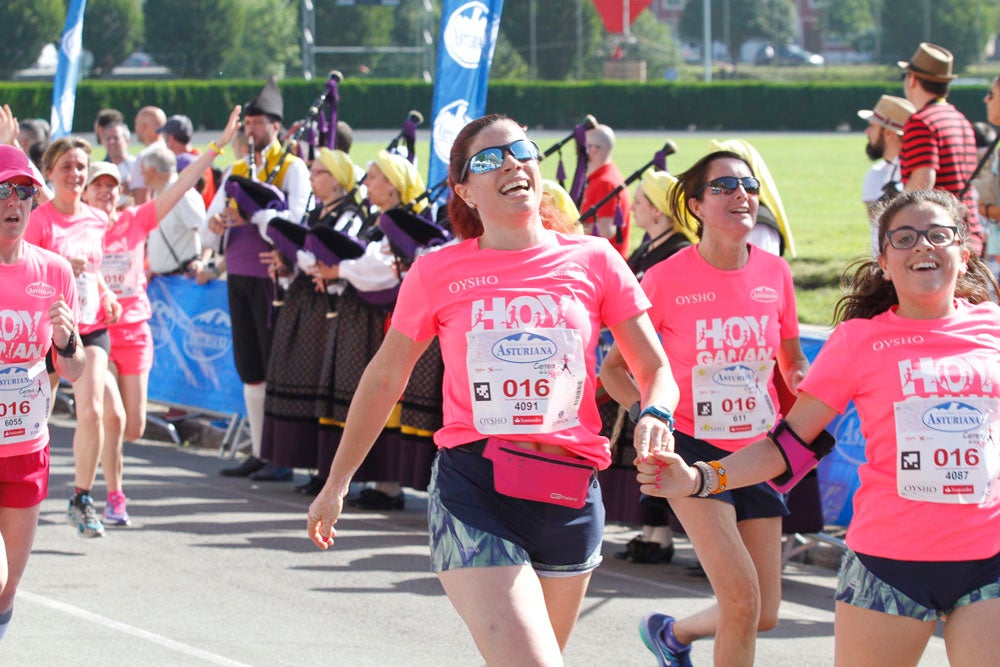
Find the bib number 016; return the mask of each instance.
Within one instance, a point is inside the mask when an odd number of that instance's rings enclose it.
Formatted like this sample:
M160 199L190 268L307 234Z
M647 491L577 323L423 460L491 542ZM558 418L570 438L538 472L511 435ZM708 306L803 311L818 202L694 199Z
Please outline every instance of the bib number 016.
M519 382L512 379L505 380L503 384L503 392L505 397L510 398L525 398L527 399L539 397L543 398L549 395L550 391L549 379L542 378L533 381L528 379L525 379Z
M30 402L26 400L18 402L12 401L9 403L0 403L0 418L19 416L28 414L30 411Z

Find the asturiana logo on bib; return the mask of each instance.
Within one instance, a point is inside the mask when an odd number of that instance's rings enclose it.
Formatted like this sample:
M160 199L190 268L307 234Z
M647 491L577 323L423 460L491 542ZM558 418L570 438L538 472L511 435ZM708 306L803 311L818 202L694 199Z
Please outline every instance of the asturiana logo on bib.
M486 33L490 14L489 9L483 2L473 1L464 4L452 13L443 32L443 41L448 55L461 66L467 69L474 69L478 67L486 41Z
M717 385L732 386L745 386L754 384L755 380L755 372L749 367L742 364L735 364L721 369L714 374L713 380Z
M37 281L28 285L25 290L25 293L30 296L40 298L49 298L55 296L56 292L54 287L42 281Z
M772 288L765 286L759 286L751 291L750 297L755 301L763 303L775 303L778 299L778 292Z
M31 378L28 369L17 366L8 366L10 367L0 369L0 389L7 390L15 390L28 386L31 382Z
M229 352L231 348L231 320L229 314L220 309L212 309L199 314L192 319L192 326L187 330L183 346L187 355L198 361L210 361L218 358Z
M494 344L492 350L493 357L505 362L522 363L536 363L553 357L557 352L557 345L551 340L541 335L528 333L517 333L505 337Z
M963 432L980 427L985 421L985 416L977 407L964 403L951 401L934 406L926 411L922 418L923 424L929 428L937 431L952 432Z

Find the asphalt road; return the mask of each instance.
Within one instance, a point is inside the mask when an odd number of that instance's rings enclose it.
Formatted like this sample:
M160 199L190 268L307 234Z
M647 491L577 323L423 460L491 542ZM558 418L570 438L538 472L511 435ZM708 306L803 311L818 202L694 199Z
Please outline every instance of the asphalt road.
M112 530L102 539L82 540L64 518L72 487L71 420L58 416L54 421L50 497L44 503L34 550L17 599L13 622L0 650L0 663L19 665L406 665L482 665L482 661L464 626L429 571L424 496L410 492L406 510L387 514L353 511L343 516L335 548L319 552L304 536L307 499L293 492L291 483L259 484L217 476L223 464L213 451L149 441L126 445L126 485L134 527ZM567 665L654 665L636 632L637 620L653 608L680 616L705 607L712 597L707 582L683 575L683 567L695 563L689 545L681 539L672 565L634 565L611 557L635 534L633 528L609 525L605 541L605 564L595 572L579 622L565 654ZM786 569L780 627L758 640L757 665L804 667L832 664L834 571L827 568L791 563ZM934 636L921 666L947 664L942 640ZM695 665L711 664L711 643L697 643L693 655ZM94 496L103 501L104 485L100 480Z

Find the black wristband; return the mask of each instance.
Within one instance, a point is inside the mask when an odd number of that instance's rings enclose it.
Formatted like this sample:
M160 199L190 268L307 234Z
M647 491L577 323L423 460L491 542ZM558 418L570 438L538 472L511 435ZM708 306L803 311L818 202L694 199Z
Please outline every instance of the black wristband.
M53 341L53 347L58 355L65 358L70 358L74 356L77 348L77 341L76 332L72 331L64 348L60 349Z

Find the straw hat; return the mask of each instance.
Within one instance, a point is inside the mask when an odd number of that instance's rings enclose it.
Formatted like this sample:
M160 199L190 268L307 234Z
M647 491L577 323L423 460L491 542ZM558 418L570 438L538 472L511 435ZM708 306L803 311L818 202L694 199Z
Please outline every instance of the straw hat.
M932 82L947 83L958 77L952 73L954 59L951 52L944 48L927 42L922 42L909 62L898 61L899 67L908 71L918 78Z
M882 95L873 110L864 109L857 112L858 117L894 131L897 135L902 135L904 127L911 114L915 112L915 107L907 100L896 96Z

